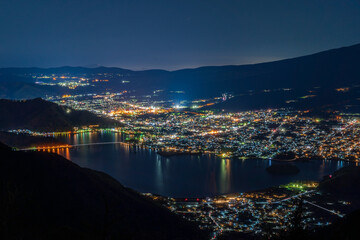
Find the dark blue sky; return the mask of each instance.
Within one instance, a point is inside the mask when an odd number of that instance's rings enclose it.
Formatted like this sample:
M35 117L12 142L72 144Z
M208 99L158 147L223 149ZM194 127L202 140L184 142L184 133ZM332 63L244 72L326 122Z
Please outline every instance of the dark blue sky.
M360 0L354 0L248 0L128 0L0 0L0 67L19 66L35 66L44 67L70 65L75 66L96 64L136 69L146 69L153 68L174 69L198 66L253 63L298 56L338 47L360 43Z

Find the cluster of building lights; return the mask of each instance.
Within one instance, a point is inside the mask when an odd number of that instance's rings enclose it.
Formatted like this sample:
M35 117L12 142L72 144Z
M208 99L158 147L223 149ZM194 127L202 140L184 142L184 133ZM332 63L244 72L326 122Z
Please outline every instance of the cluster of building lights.
M341 215L342 211L350 211L350 203L337 199L327 197L317 190L318 182L295 182L279 187L275 187L260 191L245 193L232 194L214 197L200 198L170 198L149 194L144 194L161 203L172 211L186 219L197 223L199 227L210 231L214 239L225 232L241 232L249 235L249 238L255 235L258 237L264 236L271 237L278 237L280 233L287 230L291 224L292 215L296 207L295 200L302 199L304 203L302 225L310 230L321 226L328 225ZM328 209L316 204L319 203L324 206L330 206Z

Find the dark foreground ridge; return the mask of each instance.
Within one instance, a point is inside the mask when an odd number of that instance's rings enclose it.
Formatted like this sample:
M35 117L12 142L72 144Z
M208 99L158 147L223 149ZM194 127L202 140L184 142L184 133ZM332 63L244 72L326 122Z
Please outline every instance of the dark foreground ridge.
M12 151L7 146L0 143L0 239L120 239L207 239L208 235L192 224L175 215L166 209L130 189L126 188L106 174L88 169L82 168L60 156L55 154L40 152L20 152Z
M1 130L18 129L26 129L42 131L66 131L73 130L74 127L79 127L91 125L98 125L106 127L111 127L119 125L119 123L113 120L99 117L94 114L87 111L81 111L75 110L46 101L40 98L29 100L15 101L3 99L0 100L0 112L5 114L0 114L0 122Z

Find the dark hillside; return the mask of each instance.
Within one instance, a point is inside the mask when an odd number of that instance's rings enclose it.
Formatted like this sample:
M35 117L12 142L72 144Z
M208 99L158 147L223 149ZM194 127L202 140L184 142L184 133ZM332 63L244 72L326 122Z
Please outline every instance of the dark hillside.
M91 125L98 125L106 127L111 127L120 125L118 122L113 120L99 117L92 113L85 111L78 111L65 107L37 98L37 99L18 101L6 100L4 99L0 100L0 126L0 130L17 129L26 129L42 131L66 131L71 130L75 127L79 127Z
M207 235L192 224L175 215L166 209L147 199L132 190L125 188L118 182L106 174L88 169L84 169L56 154L37 152L14 152L0 144L0 239L7 239L135 239L195 239L206 239Z
M349 197L360 201L360 167L351 166L345 167L337 171L328 178L320 183L319 188L323 191L327 192L340 197Z

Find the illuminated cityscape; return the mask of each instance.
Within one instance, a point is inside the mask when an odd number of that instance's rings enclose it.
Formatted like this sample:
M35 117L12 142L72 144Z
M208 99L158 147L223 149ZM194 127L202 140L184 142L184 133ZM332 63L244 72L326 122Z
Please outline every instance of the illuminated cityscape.
M302 224L310 231L315 231L317 228L331 224L331 222L343 217L345 213L351 210L351 203L340 199L333 198L316 190L318 183L314 182L296 182L289 184L260 191L227 195L204 199L196 198L167 198L150 194L145 195L161 203L175 213L180 215L184 218L197 223L203 229L210 230L213 234L213 239L226 232L241 232L250 236L277 237L284 231L288 230L291 223L292 215L296 208L299 200L304 204Z
M93 94L74 96L48 97L54 102L78 110L87 110L102 116L114 119L122 123L122 127L116 128L102 129L97 126L85 126L64 133L39 132L23 129L11 130L11 132L29 134L35 136L55 137L59 134L72 135L105 131L122 134L124 143L149 149L153 149L162 156L169 157L177 155L214 154L227 161L239 159L269 159L274 162L313 161L346 161L358 163L359 147L357 140L360 136L360 122L356 114L345 114L335 111L331 118L324 119L310 116L307 111L284 109L272 109L231 113L207 110L202 107L193 108L173 106L172 102L161 105L157 102L124 99L127 91L119 93ZM338 218L343 218L352 208L351 202L328 195L317 189L318 182L297 182L253 192L238 193L204 198L174 198L155 195L150 193L145 195L160 203L175 213L192 222L196 223L200 228L210 232L213 239L227 233L241 233L249 236L278 237L291 226L291 218L300 200L304 206L302 224L309 231L314 231L321 227L329 225ZM69 157L69 148L93 143L76 145L37 146L36 149L52 152L56 149L67 148L65 155ZM205 105L220 99L215 98L194 101ZM194 104L193 101L185 104ZM105 142L102 144L114 144Z
M330 160L341 160L358 162L360 147L357 140L360 136L360 122L357 115L336 113L331 118L325 119L309 116L307 111L298 111L286 109L278 109L258 111L247 111L235 113L225 113L206 110L201 108L193 109L188 108L180 109L176 106L168 107L156 106L157 102L148 102L121 100L126 91L121 93L100 95L96 94L92 95L72 97L50 98L55 102L79 110L86 110L117 120L123 124L122 128L111 129L113 131L127 134L127 139L133 143L165 153L187 153L191 154L213 153L225 158L238 158L242 159L251 158L259 159L259 158L290 161L311 159ZM97 126L85 126L75 131L95 131ZM207 104L218 99L214 98L195 101ZM293 156L288 159L282 155L289 154ZM16 129L12 131L27 132L26 130ZM42 133L31 133L35 135Z
M50 0L0 0L0 240L268 240L360 240L360 0L269 1L207 0L156 1Z

